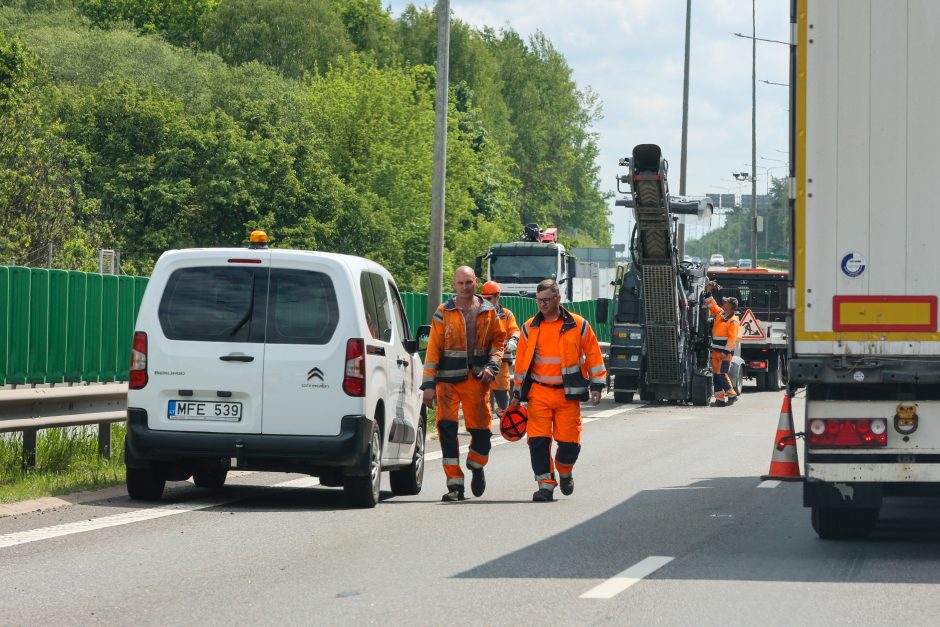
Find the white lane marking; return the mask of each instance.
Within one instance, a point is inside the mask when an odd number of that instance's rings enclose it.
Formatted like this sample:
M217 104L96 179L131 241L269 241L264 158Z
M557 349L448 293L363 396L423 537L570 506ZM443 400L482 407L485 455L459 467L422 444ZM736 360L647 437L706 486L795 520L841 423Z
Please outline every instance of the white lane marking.
M626 407L617 407L610 409L604 410L591 414L591 417L600 418L605 418L632 411L646 407L645 403L644 405L633 405Z
M602 599L608 599L612 598L649 575L671 562L674 558L665 556L650 556L602 583L582 594L579 598Z
M74 522L26 531L0 535L0 549L48 539L130 524L219 506L239 499L221 498L209 500L202 499L183 503L168 504L146 509L136 510L95 519ZM311 477L306 477L275 484L271 487L292 489L319 485L319 480Z
M111 527L124 525L219 506L239 499L225 499L208 501L202 500L176 504L170 504L127 512L106 517L3 535L0 535L0 549L27 543ZM269 487L292 488L309 487L319 485L318 478L305 477L276 484ZM438 451L425 454L425 462L442 459L442 453ZM510 443L503 439L493 442L492 447ZM460 447L460 453L466 453L470 446ZM582 422L591 422L597 418L582 419ZM237 471L230 474L236 477Z
M780 485L781 481L777 480L766 480L757 485L757 488L774 488Z

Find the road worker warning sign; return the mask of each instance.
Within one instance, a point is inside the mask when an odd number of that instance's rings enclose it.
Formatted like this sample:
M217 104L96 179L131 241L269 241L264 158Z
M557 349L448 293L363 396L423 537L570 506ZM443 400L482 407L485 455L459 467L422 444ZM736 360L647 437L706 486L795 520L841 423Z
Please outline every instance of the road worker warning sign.
M765 339L766 336L758 321L751 310L747 309L742 317L740 321L740 339Z

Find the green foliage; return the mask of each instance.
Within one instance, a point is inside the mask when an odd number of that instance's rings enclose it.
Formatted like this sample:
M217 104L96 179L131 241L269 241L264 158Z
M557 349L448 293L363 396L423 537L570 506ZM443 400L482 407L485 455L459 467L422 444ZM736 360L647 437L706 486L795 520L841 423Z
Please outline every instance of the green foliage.
M334 0L349 38L358 51L373 53L381 65L388 64L398 57L398 46L395 34L395 23L387 12L383 9L379 0Z
M46 259L49 245L62 244L71 225L73 208L82 197L75 180L73 165L75 159L74 146L62 141L60 125L44 123L38 97L39 85L44 79L38 63L16 38L8 39L0 31L0 259L15 259L20 263L35 261L41 256Z
M315 74L324 70L339 57L352 51L353 47L337 7L331 0L307 0L300 2L293 0L225 0L208 19L204 40L204 48L217 52L230 64L239 64L254 60L278 69L288 76L301 78L305 73Z
M121 22L130 22L142 33L159 33L169 41L179 45L193 44L200 41L204 27L204 20L214 9L220 0L79 0L79 11L97 27L109 28Z
M252 228L268 229L274 246L326 250L369 256L390 268L406 291L426 289L433 145L436 24L433 11L410 9L396 22L373 0L278 0L169 3L166 16L156 16L146 0L80 0L81 16L64 0L0 0L0 32L15 33L38 58L8 52L9 90L23 92L16 100L18 122L32 141L6 144L2 190L25 189L34 205L17 213L4 206L0 226L9 225L0 252L27 249L35 262L47 241L55 243L57 266L91 269L96 247L120 249L126 272L147 273L163 249L187 246L239 246ZM596 140L589 130L600 111L591 92L577 90L565 61L541 35L526 44L514 32L479 31L456 20L453 29L446 199L445 262L448 267L471 262L493 242L515 239L523 220L559 225L566 244L589 245L609 242L605 197L597 190ZM188 31L171 13L185 6L192 8ZM197 31L207 52L172 44L195 42Z
M44 429L38 433L37 444L36 467L26 471L21 468L22 452L22 437L18 434L0 434L0 504L109 486L124 482L124 465L123 444L126 427L122 424L114 424L111 430L111 460L101 459L98 454L97 427Z

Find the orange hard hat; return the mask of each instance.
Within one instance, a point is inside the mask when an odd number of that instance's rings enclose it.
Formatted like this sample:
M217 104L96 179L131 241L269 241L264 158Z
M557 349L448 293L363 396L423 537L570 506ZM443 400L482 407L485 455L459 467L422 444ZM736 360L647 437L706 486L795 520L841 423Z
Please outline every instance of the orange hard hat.
M482 295L486 296L495 295L499 295L501 291L499 284L496 282L491 280L484 283L482 287Z
M527 410L522 405L516 405L504 411L500 420L500 430L503 437L509 441L516 441L520 439L525 435L527 427Z

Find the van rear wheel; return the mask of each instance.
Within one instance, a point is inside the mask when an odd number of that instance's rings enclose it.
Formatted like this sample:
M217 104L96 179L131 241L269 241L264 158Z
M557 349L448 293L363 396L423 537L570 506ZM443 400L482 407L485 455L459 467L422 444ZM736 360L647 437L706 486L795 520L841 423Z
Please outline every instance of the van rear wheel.
M415 449L411 464L398 470L389 472L391 491L396 495L418 495L422 489L425 460L425 440L426 434L425 419L422 414L416 433Z
M157 501L161 498L165 488L166 480L161 476L159 476L153 468L126 468L126 484L129 497L134 500Z
M344 493L348 503L354 507L365 508L373 508L379 502L381 479L381 440L376 422L373 426L369 446L365 454L368 459L369 469L369 474L362 476L350 476L344 477Z

